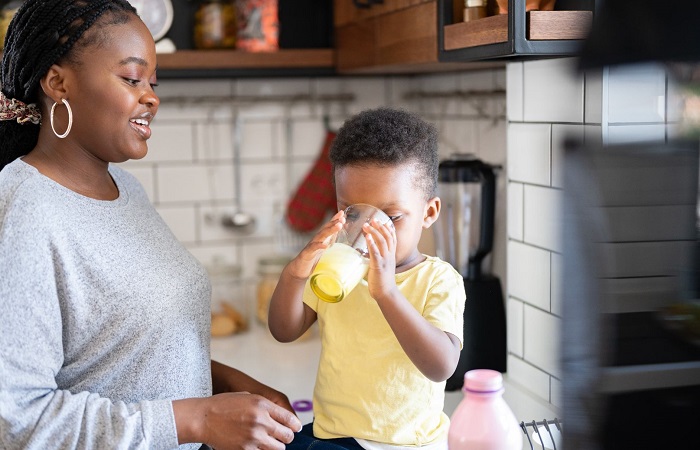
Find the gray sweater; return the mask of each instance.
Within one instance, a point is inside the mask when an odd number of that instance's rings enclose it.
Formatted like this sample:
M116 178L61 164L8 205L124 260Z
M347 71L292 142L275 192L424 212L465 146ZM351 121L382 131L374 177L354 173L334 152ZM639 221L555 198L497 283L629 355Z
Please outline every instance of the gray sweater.
M211 395L209 340L210 316L210 286L205 270L177 240L154 209L136 178L114 165L109 170L120 191L120 197L112 202L86 198L50 180L19 158L0 171L0 449L74 449L157 449L178 447L171 399Z

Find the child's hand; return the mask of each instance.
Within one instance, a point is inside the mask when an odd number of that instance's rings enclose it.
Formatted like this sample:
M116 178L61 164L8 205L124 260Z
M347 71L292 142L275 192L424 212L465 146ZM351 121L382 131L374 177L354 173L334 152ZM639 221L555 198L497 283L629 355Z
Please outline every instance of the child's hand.
M332 217L330 221L326 223L312 239L288 265L286 269L289 275L295 278L302 279L307 279L311 274L316 263L320 257L321 253L333 243L336 235L342 228L346 220L344 215L344 211L341 210Z
M368 246L370 257L370 265L368 275L368 286L370 295L376 300L389 295L396 287L395 279L397 238L395 230L391 221L383 225L373 219L371 223L367 223L363 227Z

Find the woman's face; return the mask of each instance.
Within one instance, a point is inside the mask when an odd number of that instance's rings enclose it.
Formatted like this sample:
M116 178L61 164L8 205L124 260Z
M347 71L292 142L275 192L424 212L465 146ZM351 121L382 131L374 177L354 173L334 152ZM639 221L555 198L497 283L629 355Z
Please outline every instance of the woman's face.
M147 152L147 141L151 135L150 124L158 109L159 99L153 89L156 83L156 55L154 41L147 27L135 15L126 23L109 25L102 27L97 24L87 32L104 33L104 38L100 44L87 47L79 54L80 64L67 67L66 94L73 112L73 127L69 136L85 152L100 160L107 162L117 162L143 158ZM65 107L57 106L56 110L65 113ZM65 128L57 126L57 132L62 133Z

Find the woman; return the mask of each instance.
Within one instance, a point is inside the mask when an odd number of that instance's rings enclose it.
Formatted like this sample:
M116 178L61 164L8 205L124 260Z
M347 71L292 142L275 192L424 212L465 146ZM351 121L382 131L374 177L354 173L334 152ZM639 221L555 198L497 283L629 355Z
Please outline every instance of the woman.
M149 31L126 0L28 0L20 7L8 30L0 78L0 448L171 448L190 443L186 448L197 448L203 443L219 448L283 448L301 426L284 395L231 368L209 360L210 285L200 264L180 245L152 207L137 180L111 163L145 157L150 126L158 108L155 46Z

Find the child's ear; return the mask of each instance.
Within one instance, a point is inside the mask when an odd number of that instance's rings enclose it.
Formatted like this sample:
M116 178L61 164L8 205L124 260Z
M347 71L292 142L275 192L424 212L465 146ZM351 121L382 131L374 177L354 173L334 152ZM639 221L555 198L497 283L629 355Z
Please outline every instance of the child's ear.
M434 197L429 199L426 205L424 214L423 223L423 228L426 229L428 228L438 219L441 207L441 201L439 197Z

